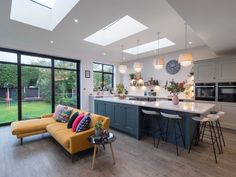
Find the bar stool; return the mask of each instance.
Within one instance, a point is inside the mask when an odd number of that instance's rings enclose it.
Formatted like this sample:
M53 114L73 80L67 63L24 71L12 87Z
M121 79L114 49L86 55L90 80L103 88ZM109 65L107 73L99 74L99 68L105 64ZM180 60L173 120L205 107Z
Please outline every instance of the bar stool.
M143 115L144 113L144 118L148 117L148 121L149 119L151 123L151 133L153 137L153 142L155 148L156 146L156 137L157 133L159 134L158 137L163 137L161 123L159 116L161 116L159 115L161 114L156 111L142 109Z
M169 123L171 120L174 124L175 134L175 141L177 156L179 155L178 148L178 139L181 138L182 140L182 142L185 149L185 143L182 132L180 124L180 122L178 121L182 120L182 117L178 116L180 115L174 114L169 114L161 112L162 117L167 119L166 129L165 132L165 139L167 142L168 138ZM176 125L178 126L180 134L178 136L177 134L177 130ZM160 140L161 139L158 139L158 143Z
M209 128L210 134L210 138L213 149L215 160L216 164L217 162L216 149L215 144L217 145L219 152L220 155L222 152L222 148L217 137L218 130L216 134L214 124L219 118L219 116L211 117L207 115L208 116L198 117L193 117L192 120L193 120L200 123L200 130L198 133L198 127L196 127L192 136L192 138L189 149L188 153L190 153L194 139L195 139L195 144L197 144L201 138L202 142L204 137L208 137L205 133L206 126L210 127Z

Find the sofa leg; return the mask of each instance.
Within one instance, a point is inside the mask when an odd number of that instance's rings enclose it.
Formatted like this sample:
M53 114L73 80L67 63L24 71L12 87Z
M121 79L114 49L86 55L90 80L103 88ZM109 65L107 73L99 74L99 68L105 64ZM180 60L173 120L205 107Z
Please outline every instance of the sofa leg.
M71 162L74 163L74 154L71 154Z
M20 138L20 142L22 146L23 144L23 138Z

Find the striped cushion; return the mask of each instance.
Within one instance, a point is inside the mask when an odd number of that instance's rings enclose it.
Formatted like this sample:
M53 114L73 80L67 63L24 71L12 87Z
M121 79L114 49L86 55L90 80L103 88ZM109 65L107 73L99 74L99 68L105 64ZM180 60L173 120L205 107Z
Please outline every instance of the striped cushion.
M77 127L76 130L76 132L81 132L89 129L90 127L91 120L91 116L90 113L85 116L84 117L80 122Z

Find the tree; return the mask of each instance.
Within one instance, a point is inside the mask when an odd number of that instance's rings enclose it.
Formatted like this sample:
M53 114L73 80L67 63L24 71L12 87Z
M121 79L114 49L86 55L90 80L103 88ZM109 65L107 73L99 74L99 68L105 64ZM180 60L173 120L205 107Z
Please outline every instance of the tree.
M0 64L0 88L13 88L17 87L17 67L16 65L6 64Z

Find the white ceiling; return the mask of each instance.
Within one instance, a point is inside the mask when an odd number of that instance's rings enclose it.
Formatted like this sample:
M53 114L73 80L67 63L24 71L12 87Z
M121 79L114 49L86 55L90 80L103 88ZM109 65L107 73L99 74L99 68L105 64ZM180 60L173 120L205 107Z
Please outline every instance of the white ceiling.
M172 7L181 15L194 30L199 37L218 55L232 55L236 54L236 0L167 0Z
M72 10L52 32L38 28L11 20L10 19L10 14L11 0L1 0L0 3L0 46L4 47L6 46L23 50L55 55L55 51L65 51L68 53L77 53L80 59L83 58L95 58L113 61L122 61L121 56L121 45L124 45L124 49L130 48L136 46L137 39L139 39L141 44L153 41L157 39L157 32L161 31L161 38L165 37L177 44L173 46L160 50L160 53L167 53L183 49L184 47L184 21L168 3L164 0L147 0L149 1L140 0L81 0ZM84 41L83 39L125 15L128 15L149 27L149 29L104 47ZM206 45L190 28L189 33L189 41L193 42L192 47ZM124 54L127 60L136 59L136 56L128 54ZM141 55L140 57L154 56L154 52L153 51ZM78 23L74 23L74 18L78 18ZM54 44L50 44L51 40L53 40ZM54 54L50 52L54 50ZM103 55L104 51L107 55Z

